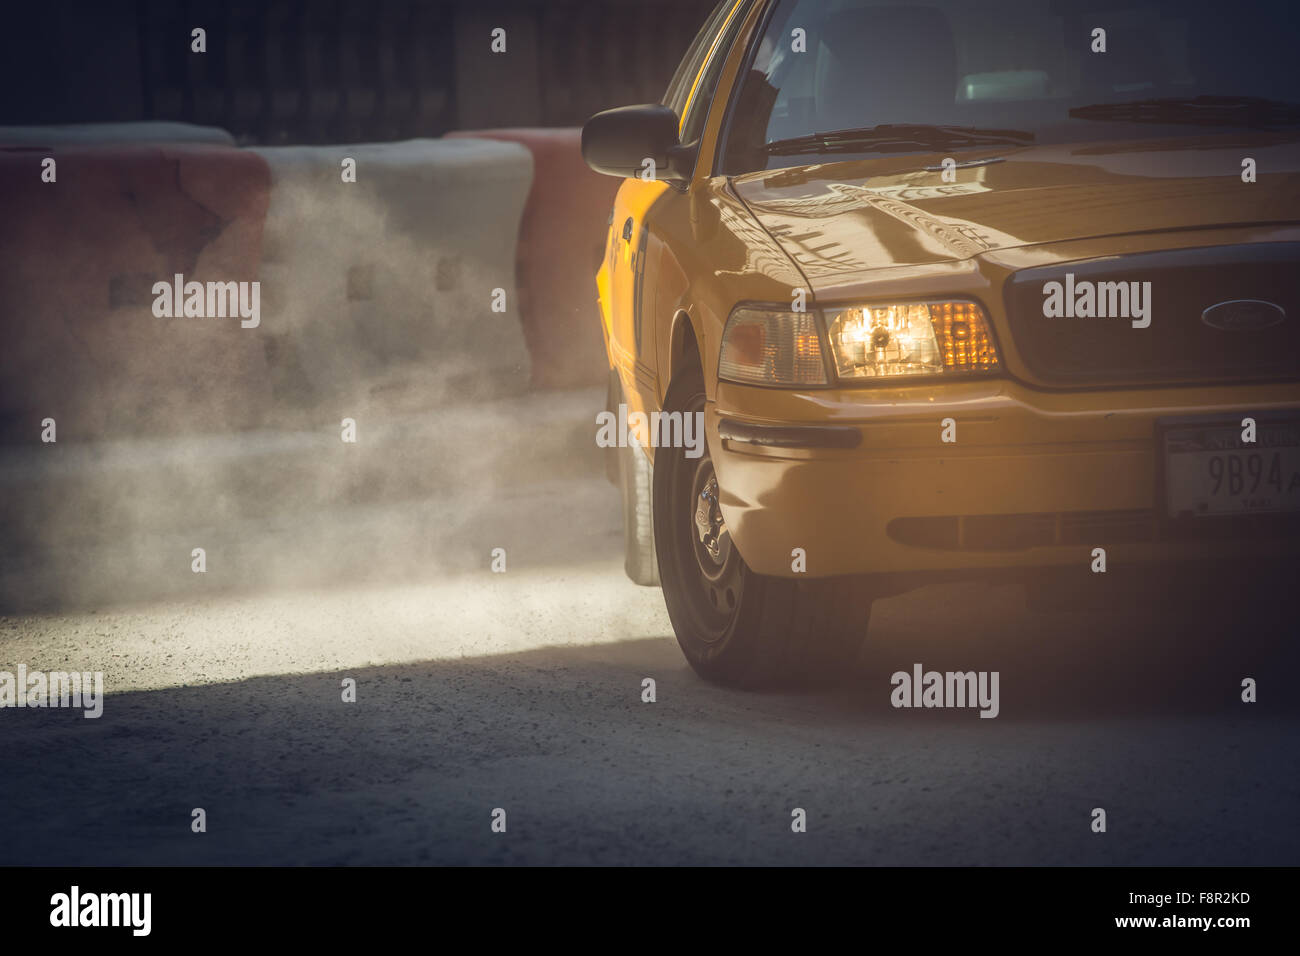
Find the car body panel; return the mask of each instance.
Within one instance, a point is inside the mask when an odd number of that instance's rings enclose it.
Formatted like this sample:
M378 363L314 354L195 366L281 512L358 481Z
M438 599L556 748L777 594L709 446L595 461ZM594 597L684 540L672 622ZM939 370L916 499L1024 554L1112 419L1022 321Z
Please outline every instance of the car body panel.
M615 198L603 261L597 276L598 300L608 355L622 385L623 393L630 407L642 412L649 411L642 398L642 389L637 386L638 367L637 352L636 302L638 261L648 254L645 225L647 212L669 187L664 182L629 179L624 181Z
M680 362L695 360L684 348L686 326L696 341L706 385L706 434L721 488L721 508L734 543L753 571L792 577L791 549L805 549L807 576L968 572L1050 565L1086 566L1093 546L1107 546L1114 561L1164 561L1214 556L1296 554L1300 538L1185 540L1166 534L1158 517L1157 423L1167 418L1194 414L1300 412L1300 386L1294 381L1118 383L1096 388L1059 388L1034 376L1009 330L1004 293L1012 277L1025 269L1168 251L1300 241L1300 137L1293 133L1189 134L1186 127L1168 136L1074 145L988 148L961 154L962 160L997 158L997 162L954 169L955 182L944 182L941 155L902 155L784 168L736 177L709 176L726 106L763 4L752 6L716 89L691 183L650 190L629 179L620 192L613 222L638 209L648 251L640 289L643 329L640 347L627 347L633 282L609 277L630 264L609 253L600 276L611 358L638 410L658 411ZM765 388L718 381L719 348L727 316L739 302L786 308L801 289L811 309L863 301L965 297L982 303L992 323L1002 367L995 377L898 380L821 388ZM855 448L776 448L720 438L723 420L749 425L854 426L863 438ZM976 547L963 530L985 516L1027 516L1047 522L1048 541L1024 547ZM891 523L900 518L957 522L957 545L927 546L898 533ZM1258 162L1258 182L1244 183L1240 172L1246 155ZM957 443L940 442L940 422L956 422Z
M962 152L963 162L1000 157L989 165L953 169L946 183L940 153L823 164L750 174L734 179L736 193L797 264L820 299L851 297L881 269L960 261L1012 247L1151 232L1172 232L1248 223L1295 222L1300 216L1300 132L1079 144ZM1257 181L1245 184L1241 177L1242 156L1255 158L1261 172Z
M898 542L886 529L895 518L1147 511L1154 523L1158 488L1155 422L1161 419L1236 410L1254 415L1298 409L1294 383L1182 389L1043 393L1006 378L881 388L866 396L859 388L801 391L722 384L706 413L706 431L729 530L747 563L759 573L792 577L791 549L804 548L810 575L980 569L1059 564L1085 565L1091 547L1112 545L1101 530L1092 544L1015 549L927 548ZM724 419L764 424L855 425L863 435L860 446L850 449L773 449L721 440L718 423ZM1123 546L1116 558L1149 561L1233 553L1230 541L1188 541L1180 537ZM1270 545L1253 542L1236 553L1295 553L1293 540ZM941 421L954 420L958 442L940 442Z

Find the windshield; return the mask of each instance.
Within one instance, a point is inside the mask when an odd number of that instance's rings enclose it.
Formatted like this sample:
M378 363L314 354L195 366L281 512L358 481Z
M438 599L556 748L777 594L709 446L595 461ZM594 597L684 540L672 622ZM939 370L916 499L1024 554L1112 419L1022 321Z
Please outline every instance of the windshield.
M890 132L906 126L917 151L979 148L985 130L1015 131L1015 137L1040 144L1168 135L1164 130L1179 127L1189 135L1214 127L1295 128L1297 112L1284 105L1300 102L1300 71L1295 66L1298 6L1279 0L1130 0L931 0L911 4L885 0L776 0L759 42L753 45L725 141L721 171L728 174L907 149L905 140ZM943 127L922 137L921 126Z

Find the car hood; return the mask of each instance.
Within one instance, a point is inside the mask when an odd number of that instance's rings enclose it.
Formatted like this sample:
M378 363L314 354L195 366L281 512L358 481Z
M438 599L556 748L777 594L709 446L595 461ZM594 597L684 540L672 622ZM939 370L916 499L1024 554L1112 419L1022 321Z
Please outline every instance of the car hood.
M816 294L824 296L879 276L881 270L956 262L1001 249L1107 236L1224 226L1300 221L1300 133L1286 132L984 149L957 153L952 159L961 164L944 175L942 154L891 156L764 171L733 178L732 187L759 221L801 269ZM1254 159L1256 182L1243 181L1243 161Z

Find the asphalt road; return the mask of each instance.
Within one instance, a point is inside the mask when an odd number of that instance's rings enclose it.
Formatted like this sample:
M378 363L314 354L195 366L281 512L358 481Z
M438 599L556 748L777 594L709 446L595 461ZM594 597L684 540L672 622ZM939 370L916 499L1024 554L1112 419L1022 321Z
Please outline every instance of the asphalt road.
M167 526L75 539L81 567L105 571L95 582L57 576L73 545L4 566L5 595L42 594L42 601L0 619L0 670L103 670L108 692L99 720L64 709L0 709L0 864L72 865L127 864L1300 864L1300 732L1290 611L1226 603L1193 634L1163 626L1160 607L1114 606L1079 613L1031 614L1017 585L957 584L929 587L877 603L862 664L843 687L821 692L758 694L716 689L696 678L678 652L658 591L635 587L622 576L616 492L581 461L530 481L464 482L442 496L375 496L270 509L279 518L204 523L210 571L198 576L188 568L193 531ZM889 675L918 663L940 670L998 670L1000 716L981 720L975 711L892 709ZM1240 680L1257 678L1259 703L1240 702ZM491 571L491 548L506 548L506 572ZM191 832L192 809L206 810L207 832ZM807 832L791 832L792 809L806 810ZM1107 810L1107 832L1091 832L1095 807ZM343 679L356 680L356 703L342 701ZM656 681L656 701L642 702L643 679ZM506 832L492 832L494 809L505 809Z

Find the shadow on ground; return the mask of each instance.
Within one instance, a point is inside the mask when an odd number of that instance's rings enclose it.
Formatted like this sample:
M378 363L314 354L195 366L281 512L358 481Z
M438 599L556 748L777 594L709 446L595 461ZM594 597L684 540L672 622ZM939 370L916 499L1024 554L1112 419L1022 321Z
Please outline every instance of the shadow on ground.
M712 688L690 673L670 637L167 689L110 696L98 721L62 710L7 711L0 720L0 865L202 864L783 864L1297 864L1300 855L1293 811L1300 793L1293 651L1283 640L1216 639L1211 625L1193 643L1178 633L1152 638L1139 621L1104 615L1013 615L997 620L961 614L972 589L953 587L913 593L879 605L871 654L849 683L830 692L754 694ZM889 705L889 674L917 662L940 669L998 669L1002 715L990 721L971 711L894 710ZM1258 675L1260 703L1240 703L1239 678ZM808 833L791 833L792 808L807 810ZM1106 834L1089 830L1095 806L1109 814ZM357 702L341 702L342 678L357 679ZM207 833L191 833L191 810L206 810ZM493 808L506 810L507 832L490 831ZM656 680L656 702L641 701L644 677Z

